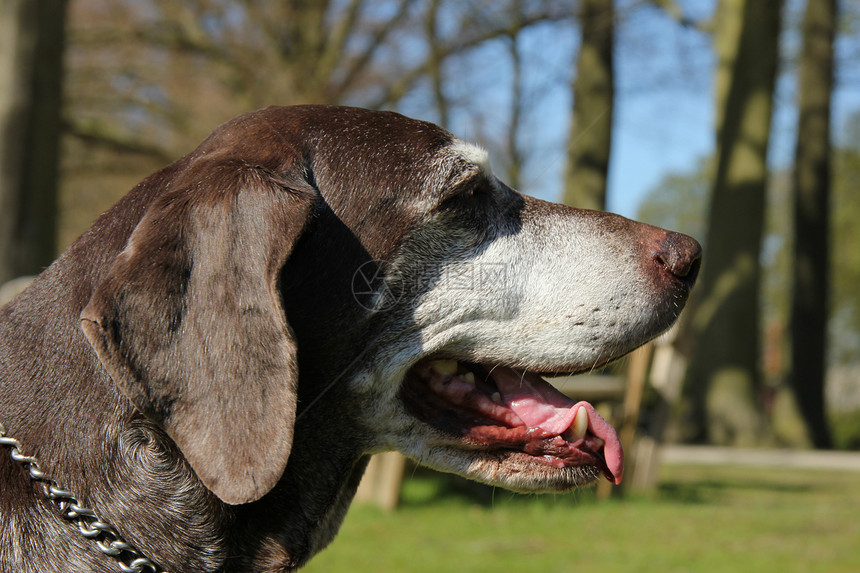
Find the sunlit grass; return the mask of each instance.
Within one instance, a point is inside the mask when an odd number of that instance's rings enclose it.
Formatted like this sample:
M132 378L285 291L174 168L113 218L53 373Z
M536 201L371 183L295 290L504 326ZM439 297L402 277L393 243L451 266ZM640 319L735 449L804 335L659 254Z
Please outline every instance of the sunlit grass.
M334 544L313 559L306 572L397 572L542 573L571 571L620 572L708 572L712 571L787 572L860 572L860 477L857 473L736 468L666 467L657 494L599 503L587 492L553 496L519 496L500 490L484 490L419 472L406 478L401 508L389 515L369 506L354 506Z

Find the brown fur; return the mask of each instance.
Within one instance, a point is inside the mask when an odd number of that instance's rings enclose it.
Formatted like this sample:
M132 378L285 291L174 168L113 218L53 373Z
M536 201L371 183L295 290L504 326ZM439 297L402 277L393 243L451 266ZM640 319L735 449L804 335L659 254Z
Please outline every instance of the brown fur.
M358 267L378 261L401 261L401 272L423 256L433 260L468 257L491 229L498 236L517 233L524 217L540 218L548 206L510 191L481 195L489 179L457 156L443 152L454 138L438 127L390 113L334 107L271 108L239 117L216 130L197 150L144 180L104 215L18 297L0 310L0 421L51 476L119 529L124 538L165 569L177 572L273 572L295 570L334 538L372 451L391 447L373 426L374 404L397 394L397 387L360 386L371 360L382 364L394 342L420 338L408 310L374 314L352 297L351 280ZM0 464L0 573L116 572L116 562L103 555L47 502L21 465L2 454ZM674 307L634 345L669 325L683 304L680 293ZM593 213L583 216L609 225L628 225ZM403 431L404 440L419 430L411 425Z
M172 571L283 571L298 566L333 537L366 464L365 445L373 440L357 431L330 435L313 429L346 399L332 391L293 428L297 401L313 402L331 373L349 364L315 342L326 340L326 348L357 334L346 325L366 323L348 291L322 292L326 287L345 284L360 262L388 257L399 245L398 230L406 230L421 213L412 210L409 189L441 187L447 174L430 164L433 151L450 142L450 135L434 126L392 114L343 108L307 107L269 109L242 116L222 126L194 152L143 181L106 213L0 315L0 419L57 481L78 494L150 558ZM116 563L102 555L47 503L19 464L0 456L0 572L116 571ZM297 357L292 313L308 341L306 357ZM399 171L386 169L393 157L409 153L427 160L425 165L409 159ZM351 358L356 342L341 344L339 355ZM369 223L375 219L389 223L384 232ZM302 364L302 389L296 390L298 365ZM300 239L307 226L315 229L312 237ZM281 305L302 307L285 315Z

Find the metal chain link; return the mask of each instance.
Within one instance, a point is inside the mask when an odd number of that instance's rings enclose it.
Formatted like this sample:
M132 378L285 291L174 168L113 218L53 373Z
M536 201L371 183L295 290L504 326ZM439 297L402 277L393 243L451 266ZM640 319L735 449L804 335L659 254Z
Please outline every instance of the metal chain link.
M32 479L41 483L45 497L55 504L64 518L76 524L81 535L94 541L101 552L116 559L119 569L124 573L167 573L160 569L150 560L125 541L110 523L103 520L92 510L82 505L73 493L61 489L41 468L36 457L24 455L19 441L7 436L5 427L0 422L0 445L10 447L12 459L24 466Z

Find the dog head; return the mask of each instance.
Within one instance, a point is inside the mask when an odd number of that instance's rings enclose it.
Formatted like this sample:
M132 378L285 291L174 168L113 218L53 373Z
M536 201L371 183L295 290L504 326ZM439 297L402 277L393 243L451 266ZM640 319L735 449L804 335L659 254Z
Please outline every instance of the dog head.
M390 113L335 107L267 108L224 124L194 152L139 185L141 218L82 313L84 331L112 378L139 410L163 426L204 483L226 503L257 500L278 482L290 457L297 426L336 419L359 438L361 453L395 448L431 466L511 488L530 491L563 489L592 480L601 472L618 481L622 457L616 434L589 404L573 402L551 388L539 375L587 371L618 358L666 330L680 313L697 274L700 249L693 239L611 215L550 204L517 193L494 176L485 153L433 125Z

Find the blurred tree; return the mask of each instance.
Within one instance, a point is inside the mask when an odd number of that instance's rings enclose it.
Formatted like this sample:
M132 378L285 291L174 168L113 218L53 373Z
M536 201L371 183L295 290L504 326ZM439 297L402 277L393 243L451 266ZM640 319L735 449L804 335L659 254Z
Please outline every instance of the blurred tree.
M499 11L483 1L428 0L423 2L354 0L329 1L289 0L285 2L208 0L147 0L106 4L101 0L81 0L75 5L72 70L76 81L70 88L71 107L76 110L71 125L74 134L113 145L135 141L140 151L161 149L171 156L206 135L215 123L241 112L271 104L322 103L358 104L377 108L394 106L419 83L430 78L438 102L444 102L444 65L448 59L491 40L507 37L513 29L571 17L572 10L553 1L525 2L512 23L509 10Z
M759 266L764 220L765 193L768 173L767 158L782 6L780 0L721 0L718 9L714 39L718 60L716 87L718 156L706 238L708 252L691 325L696 337L696 344L688 375L687 389L693 401L694 438L725 444L749 445L766 441L766 426L757 404L761 393L759 317L760 270Z
M425 22L426 34L429 46L428 67L428 74L431 80L434 102L439 119L438 123L446 128L450 125L449 106L444 89L444 76L443 72L444 62L439 34L439 16L441 0L430 0Z
M4 0L0 5L0 129L0 284L17 276L37 273L56 256L56 227L61 91L65 29L66 0Z
M824 398L827 322L829 310L829 221L831 177L830 102L833 87L834 43L836 20L836 0L808 0L803 26L803 44L799 72L799 119L793 181L794 207L794 268L790 326L791 336L791 383L813 444L820 448L829 448L832 444L825 415Z
M563 199L566 204L582 208L605 209L607 176L610 156L614 97L614 82L613 47L615 23L614 0L581 0L579 16L581 41L573 86L573 109L567 153L567 169L565 174Z
M524 154L518 140L525 110L523 59L521 51L521 39L519 22L522 5L521 0L516 0L512 6L513 12L511 16L513 25L507 41L512 69L510 116L507 135L507 153L508 159L506 172L506 182L517 190L521 187L524 158Z
M831 209L832 221L830 240L833 264L830 271L832 289L831 294L831 319L829 353L831 362L837 364L860 363L860 274L860 224L860 204L858 186L860 179L860 113L856 113L847 125L854 126L853 135L850 130L848 139L834 154L833 204Z
M454 63L489 44L499 44L539 24L570 21L575 12L570 3L556 0L414 0L286 0L282 2L217 0L77 0L72 6L67 122L69 134L67 167L73 175L69 186L75 190L69 205L88 205L70 224L65 238L70 238L88 223L93 211L103 208L153 167L146 156L161 163L185 153L209 133L215 125L240 113L269 104L334 103L380 108L396 108L419 91L428 102L428 118L446 125L461 104L455 92L472 78L454 75ZM102 197L104 173L113 171L112 194ZM120 183L120 175L128 175L129 183ZM470 102L479 100L471 90Z
M99 143L122 149L172 157L204 137L217 123L239 113L274 103L341 103L366 80L372 60L409 15L409 2L398 0L386 3L389 10L375 9L372 1L352 0L341 2L337 11L330 14L330 2L307 0L230 2L225 0L153 0L107 3L96 0L82 0L74 6L72 73L75 81L70 85L70 107L77 113L69 114L70 132L92 144Z
M762 270L760 291L761 303L756 321L761 325L760 332L762 338L760 363L764 379L766 399L762 409L773 431L775 440L782 446L808 447L810 443L806 434L787 379L788 374L786 332L791 265L791 220L790 175L785 169L771 174L769 178L766 201L768 207L764 230L763 247L759 259ZM707 213L714 171L714 157L701 160L696 171L666 175L648 194L637 211L637 219L666 228L674 229L699 237L704 236L707 224ZM676 339L676 348L687 356L692 350L692 337L682 336ZM841 326L837 328L840 338L850 333L850 329ZM846 235L840 243L860 244ZM695 312L695 292L691 303L689 316ZM836 179L841 182L849 174L840 172ZM710 249L704 244L705 254Z
M808 447L812 444L790 386L789 348L785 331L789 316L793 261L791 172L779 171L771 174L767 198L768 214L760 263L762 267L762 306L758 318L763 324L762 364L770 398L765 409L779 445ZM828 321L828 359L827 386L842 373L855 369L860 359L860 260L860 227L855 223L860 217L857 184L860 179L860 112L846 123L847 138L834 150L830 242L834 264L828 270L831 310ZM667 175L647 194L637 213L637 218L649 223L700 236L705 228L713 163L710 159L702 160L695 171ZM843 406L830 402L831 412Z

